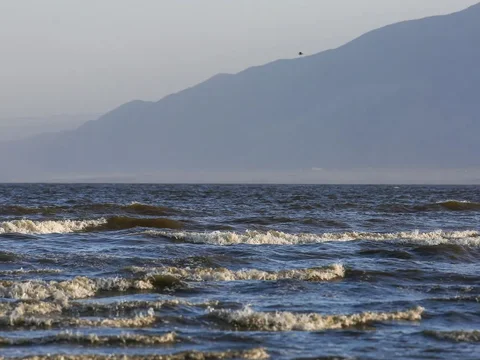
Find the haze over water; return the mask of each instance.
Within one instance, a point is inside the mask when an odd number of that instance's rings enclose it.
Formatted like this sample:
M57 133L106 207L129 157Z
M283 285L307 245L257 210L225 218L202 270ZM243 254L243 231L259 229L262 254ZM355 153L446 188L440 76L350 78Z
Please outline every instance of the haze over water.
M100 358L123 354L135 358L157 355L158 359L262 359L382 359L394 357L398 359L477 359L480 352L479 311L480 287L478 258L480 254L480 188L476 186L412 186L162 185L0 185L0 356L12 358L67 354L73 359Z

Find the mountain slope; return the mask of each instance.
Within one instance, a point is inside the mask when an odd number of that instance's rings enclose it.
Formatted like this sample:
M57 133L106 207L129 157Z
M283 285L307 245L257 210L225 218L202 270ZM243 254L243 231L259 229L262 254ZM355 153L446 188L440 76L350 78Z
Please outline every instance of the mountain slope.
M136 101L124 105L74 131L1 145L0 152L14 173L25 174L43 171L58 173L77 172L129 172L186 169L190 170L275 169L283 170L318 167L343 168L376 167L442 168L479 166L480 100L480 4L458 13L395 24L370 32L337 49L294 60L282 60L249 69L234 75L220 74L199 85L169 96L155 103Z
M64 115L57 115L46 117L35 117L13 118L4 118L0 119L0 141L18 140L28 138L47 132L57 132L74 129L88 121L98 118L99 115L95 114L80 114L72 115L66 114Z

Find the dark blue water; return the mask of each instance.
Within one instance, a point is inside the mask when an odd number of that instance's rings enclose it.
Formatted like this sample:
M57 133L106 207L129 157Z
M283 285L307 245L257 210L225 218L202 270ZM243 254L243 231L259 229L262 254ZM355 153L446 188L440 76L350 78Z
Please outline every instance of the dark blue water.
M480 359L480 187L378 186L130 185L31 185L0 185L0 356L15 358L69 356L76 359L103 359L124 355L133 358L182 359L393 359Z

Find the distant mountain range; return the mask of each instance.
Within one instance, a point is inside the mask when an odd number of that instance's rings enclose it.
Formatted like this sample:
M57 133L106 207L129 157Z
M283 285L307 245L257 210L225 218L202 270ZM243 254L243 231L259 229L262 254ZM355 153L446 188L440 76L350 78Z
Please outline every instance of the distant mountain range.
M296 169L409 168L480 168L480 3L467 9L454 14L398 23L368 33L339 48L291 60L281 60L248 69L237 74L220 74L196 86L168 96L157 102L131 101L73 131L42 135L25 140L0 144L0 158L6 169L1 175L2 179L21 179L40 174L125 173L131 174L158 171L292 171Z
M75 129L82 125L86 122L98 118L100 115L90 114L63 114L54 116L42 117L0 118L0 141L18 140L27 138L47 132L57 132Z

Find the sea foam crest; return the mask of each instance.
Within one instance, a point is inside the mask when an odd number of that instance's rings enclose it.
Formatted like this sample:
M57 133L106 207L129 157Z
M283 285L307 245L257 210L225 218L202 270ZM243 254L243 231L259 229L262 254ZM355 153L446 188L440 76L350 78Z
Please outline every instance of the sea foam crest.
M109 303L95 302L90 301L86 302L77 302L73 301L66 303L61 303L49 301L29 300L20 300L16 301L0 302L0 317L12 318L25 317L43 316L51 314L75 314L82 313L97 314L100 312L106 312L112 314L116 314L148 309L160 310L165 307L187 306L191 307L208 308L220 305L218 301L192 302L182 299L172 298L149 301L122 301Z
M82 318L78 318L70 319L68 326L93 327L123 328L137 328L146 327L150 326L156 322L156 317L153 309L151 307L147 312L138 314L131 318L106 318L95 320Z
M0 303L0 318L3 317L11 318L27 316L42 316L54 313L61 313L64 308L61 304L50 302L36 301L31 302L4 302Z
M0 326L27 327L41 328L60 327L97 327L120 328L139 328L148 327L154 324L157 319L153 309L148 309L148 311L139 313L133 317L123 318L101 318L95 319L72 317L41 317L27 316L13 313L8 316L0 316Z
M106 224L106 219L88 220L59 220L55 221L51 220L47 221L35 221L24 219L22 220L16 220L5 222L0 222L0 234L9 233L34 234L73 233L86 230L90 228L100 226Z
M270 272L254 269L244 269L236 271L223 268L186 268L170 267L154 268L130 267L129 270L135 273L144 273L156 276L172 276L180 280L193 281L236 281L249 280L272 281L289 279L307 281L327 281L345 277L345 269L343 265L339 264L334 264L329 266L321 268L293 269L274 272Z
M227 231L201 232L173 231L159 231L151 230L144 232L145 235L166 237L171 239L194 243L217 245L234 245L238 244L261 245L288 245L309 244L316 243L366 240L375 241L396 241L410 243L422 243L426 245L455 244L470 246L480 246L480 232L475 230L459 231L446 231L440 230L428 232L413 231L390 233L360 232L329 233L317 234L291 234L278 231L270 231L266 232L256 231L246 231L242 233Z
M41 345L46 345L63 343L74 344L109 345L155 345L169 343L173 343L177 341L177 337L176 333L172 332L161 335L146 335L130 333L123 333L119 335L107 336L102 336L95 334L86 334L78 332L64 331L52 336L29 338L10 338L0 337L0 345L12 346Z
M416 321L421 320L421 316L424 310L421 306L406 311L390 312L367 312L349 315L325 315L314 313L305 314L288 312L256 312L249 307L247 307L242 310L211 310L211 315L221 320L229 323L241 330L268 331L316 331L347 328L376 322L391 321Z
M23 357L22 360L190 360L194 359L203 360L220 360L235 359L258 360L264 360L269 358L269 355L264 348L256 348L248 350L234 350L218 352L211 352L189 351L174 354L150 355L146 354L138 355L112 354L108 355L97 354L79 355L70 355L60 354L56 355L52 354L28 357Z
M170 299L162 299L151 301L136 300L132 301L123 301L110 303L92 302L71 302L66 309L71 309L75 312L77 311L97 313L100 311L112 313L120 313L130 311L134 311L145 308L150 309L159 310L165 307L187 306L191 307L208 308L220 305L218 300L207 300L203 302L191 302L184 299L174 298Z
M282 270L277 272L269 272L253 269L234 271L226 269L203 268L193 269L187 268L183 269L174 267L158 268L129 268L134 272L145 272L140 278L123 278L119 277L109 278L97 278L77 277L71 280L59 281L28 280L24 281L14 281L6 280L0 281L0 297L28 301L42 301L46 300L65 305L71 300L93 297L98 291L150 290L161 287L168 287L179 285L181 280L194 281L225 281L248 280L268 280L272 281L284 279L292 279L308 281L326 281L344 277L345 273L344 267L338 263L330 266L321 268Z
M76 299L86 298L94 296L96 292L103 290L107 291L112 290L125 291L129 289L147 290L155 288L151 282L140 279L106 278L91 279L86 277L77 277L71 280L61 281L45 281L37 280L16 282L18 281L0 281L0 297L24 300L51 300L58 303L67 303L69 300Z

